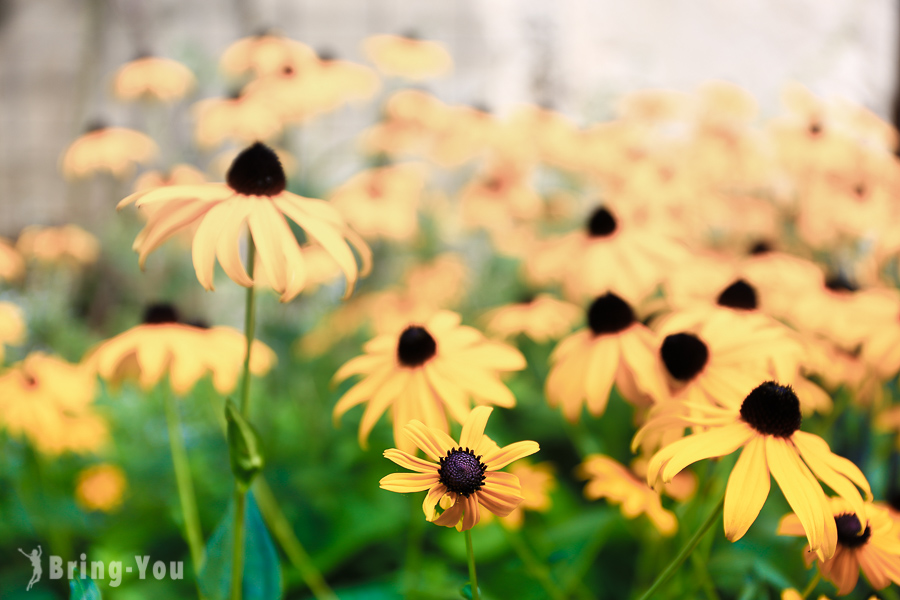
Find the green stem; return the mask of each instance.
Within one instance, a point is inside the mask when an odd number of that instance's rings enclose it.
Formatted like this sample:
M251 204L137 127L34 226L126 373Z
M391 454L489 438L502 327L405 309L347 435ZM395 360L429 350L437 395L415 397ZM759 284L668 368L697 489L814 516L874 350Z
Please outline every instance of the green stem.
M244 559L244 513L246 489L235 478L234 491L235 516L234 523L234 544L232 550L231 594L231 600L241 600ZM245 314L245 329L246 347L241 388L240 412L242 416L247 417L249 408L251 350L255 335L255 285L247 287ZM248 237L247 272L250 278L253 279L255 263L255 247L252 237Z
M187 454L182 435L178 410L173 396L168 389L163 386L164 401L172 459L185 529L186 537L190 550L195 573L199 573L200 567L204 561L204 548L203 537Z
M818 584L821 579L821 573L817 571L813 578L806 587L801 594L801 599L804 600L810 595Z
M471 530L466 530L465 535L470 583L473 600L480 600L480 594L478 588L474 554L471 536Z
M685 545L678 554L660 575L656 579L650 587L640 598L640 600L648 600L654 597L658 591L674 574L684 561L694 550L706 533L718 519L724 507L724 496L723 496L706 520Z
M517 554L529 573L544 589L548 596L554 600L565 600L566 596L553 580L549 570L534 554L520 534L516 531L512 531L503 527L510 545Z
M263 516L272 533L284 550L288 558L300 574L304 581L318 600L338 600L338 598L328 585L295 534L288 520L282 511L266 481L260 476L254 481L254 495Z

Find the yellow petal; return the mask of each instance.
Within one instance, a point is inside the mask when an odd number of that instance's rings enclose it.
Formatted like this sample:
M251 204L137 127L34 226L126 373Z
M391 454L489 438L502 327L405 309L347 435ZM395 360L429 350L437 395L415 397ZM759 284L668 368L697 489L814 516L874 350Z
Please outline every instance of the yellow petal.
M734 542L743 536L757 517L768 496L770 485L770 475L766 461L765 438L757 435L746 444L733 469L727 483L724 508L724 528L727 539Z
M468 448L474 451L479 445L483 437L486 424L493 410L491 407L480 406L473 409L463 425L459 443L460 447L464 448Z

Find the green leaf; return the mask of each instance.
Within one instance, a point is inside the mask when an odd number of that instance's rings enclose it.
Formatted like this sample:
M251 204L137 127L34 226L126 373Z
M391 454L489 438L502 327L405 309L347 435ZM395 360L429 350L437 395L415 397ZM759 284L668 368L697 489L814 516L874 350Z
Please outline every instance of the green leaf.
M225 414L227 422L227 433L232 473L246 492L256 474L260 472L264 465L264 459L258 434L252 426L241 414L230 398L226 401Z
M471 583L467 583L460 588L460 593L461 597L467 600L472 600L473 598Z
M273 542L251 492L246 495L245 512L245 529L243 595L244 600L278 600L282 594L282 582L279 558ZM234 504L231 503L225 516L211 536L206 549L206 560L200 569L198 584L204 596L210 600L227 600L230 596L232 553L234 534Z
M87 577L81 579L76 568L74 578L69 581L70 593L70 600L101 600L101 594L93 580Z

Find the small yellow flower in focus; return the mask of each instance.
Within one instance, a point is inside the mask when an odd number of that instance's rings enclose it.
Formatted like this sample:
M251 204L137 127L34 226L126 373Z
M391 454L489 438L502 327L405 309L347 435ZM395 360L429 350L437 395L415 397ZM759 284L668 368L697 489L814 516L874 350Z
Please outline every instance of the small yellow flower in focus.
M105 171L120 179L125 179L132 174L137 164L145 164L153 160L158 155L158 146L149 136L131 129L95 124L69 146L62 158L62 172L68 178L83 178L99 172Z
M262 143L256 143L239 154L228 171L225 183L209 183L186 186L172 186L134 194L119 202L119 209L132 203L138 207L151 206L153 211L132 246L139 254L139 263L142 268L148 255L175 234L196 225L192 246L192 258L198 281L209 291L214 290L213 277L216 258L233 281L246 288L255 284L247 272L240 254L239 242L246 222L266 278L284 302L290 301L304 289L307 278L304 258L299 244L285 217L289 218L302 228L310 242L324 248L338 263L347 281L346 297L350 295L358 276L366 274L370 266L371 253L368 247L346 224L336 209L325 201L301 197L287 191L286 176L277 155ZM363 261L362 274L348 241L358 250Z
M518 303L505 305L489 311L485 316L487 331L505 337L523 334L538 343L545 343L550 340L558 339L570 331L583 315L582 309L573 304L559 300L548 294L540 294L535 297Z
M75 495L77 503L85 510L90 511L113 512L121 506L127 486L125 474L118 466L110 464L100 464L82 470L77 477Z
M362 42L366 53L380 71L389 76L395 76L415 80L422 80L434 78L447 74L452 68L453 64L450 54L444 46L438 42L419 39L416 35L395 35L383 34L369 37Z
M665 536L671 536L677 531L678 523L674 514L662 507L659 493L655 491L644 481L639 480L630 470L608 456L596 454L586 457L579 470L580 476L588 481L584 491L586 497L593 500L606 497L610 502L621 504L621 513L627 518L633 519L645 513L658 531Z
M85 365L115 387L128 379L136 379L143 390L153 389L166 374L169 378L169 384L176 395L183 396L191 390L200 378L211 372L214 385L219 393L226 394L234 390L246 355L246 343L244 335L230 327L201 328L179 323L176 311L168 305L151 305L145 312L144 323L101 343L90 351L84 361ZM255 339L251 348L250 372L258 376L266 374L278 359L272 349Z
M13 244L8 240L0 237L0 281L15 281L19 279L24 275L25 269L25 261Z
M153 56L142 56L121 66L113 76L113 94L122 101L133 101L145 98L166 102L173 102L186 96L196 84L196 78L186 66L174 60Z
M422 507L427 520L441 526L456 527L463 531L470 529L480 521L480 510L485 509L499 517L507 517L524 499L518 477L511 473L503 473L498 470L514 461L536 453L540 449L535 441L520 441L501 448L484 435L484 430L493 407L480 406L473 409L464 423L458 444L442 430L428 427L418 420L409 421L403 430L408 439L431 460L424 460L398 449L385 450L384 457L415 473L391 473L380 480L380 487L389 491L407 493L429 490ZM437 514L436 505L445 510Z
M58 455L68 451L79 453L95 452L108 440L108 429L105 421L91 409L96 387L95 378L89 370L80 365L73 365L59 358L35 352L0 375L0 425L16 437L24 436L41 452L50 455Z
M48 264L73 264L77 266L84 266L96 263L100 250L100 242L94 235L78 226L70 224L58 227L29 226L22 231L17 241L16 247L24 257Z
M26 333L25 317L22 311L17 305L7 302L0 301L0 366L4 362L5 356L5 346L10 345L14 346L19 345L24 342Z

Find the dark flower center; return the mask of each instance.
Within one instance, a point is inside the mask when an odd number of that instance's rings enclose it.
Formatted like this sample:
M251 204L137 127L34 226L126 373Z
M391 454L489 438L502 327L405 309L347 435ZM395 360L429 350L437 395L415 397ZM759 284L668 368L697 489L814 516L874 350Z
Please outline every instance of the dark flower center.
M861 535L860 532L861 524L856 514L843 514L835 517L838 539L838 543L847 548L856 548L862 546L867 543L871 535L870 527L867 525Z
M756 290L750 284L743 279L739 279L722 291L717 300L717 304L721 306L744 310L754 310L758 307Z
M815 121L809 125L808 130L811 135L816 136L822 132L822 127L820 123Z
M286 189L286 177L279 159L274 151L261 143L257 142L240 153L230 167L226 177L227 185L240 194L260 196L276 196Z
M419 366L423 364L435 355L437 347L435 340L427 330L421 326L411 325L404 330L400 336L397 351L398 359L404 366L413 367Z
M757 386L744 400L740 409L740 413L743 420L757 431L763 434L787 438L800 428L802 419L799 400L790 386L783 386L770 381Z
M481 456L475 456L474 451L467 448L455 448L447 452L447 457L440 457L440 465L438 469L439 481L446 486L449 491L468 497L473 493L481 489L485 480L486 465L481 462Z
M108 126L104 121L100 120L93 120L86 124L85 129L85 133L90 133L100 131L106 129Z
M773 250L771 244L765 241L758 241L750 248L749 253L751 255L760 255L768 253Z
M177 309L170 304L162 303L150 304L145 308L142 321L145 324L179 323L179 317Z
M617 221L610 211L604 208L598 208L593 213L589 219L587 225L588 233L593 237L605 237L614 233L617 227Z
M856 292L859 288L854 284L843 274L839 274L828 278L825 283L825 287L830 290L837 292Z
M336 60L338 56L336 51L330 48L323 48L317 52L320 62L327 62L331 61Z
M596 335L617 333L624 330L635 322L635 316L630 306L618 296L612 293L608 293L595 299L588 309L587 318L589 327Z
M687 333L679 333L667 336L662 345L660 351L662 359L667 369L673 378L680 381L688 381L696 376L705 366L709 357L708 349L705 343L693 334Z

